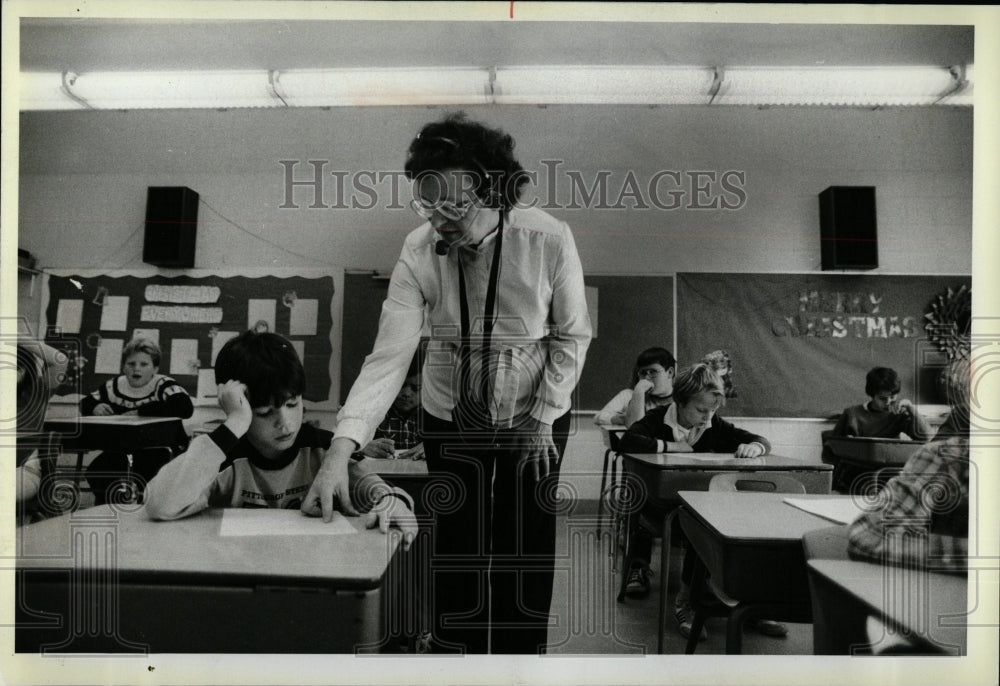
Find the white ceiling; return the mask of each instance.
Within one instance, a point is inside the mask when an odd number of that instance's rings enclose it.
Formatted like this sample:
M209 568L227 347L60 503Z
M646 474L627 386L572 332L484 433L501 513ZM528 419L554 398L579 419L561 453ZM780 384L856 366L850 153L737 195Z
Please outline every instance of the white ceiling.
M338 67L465 66L579 64L751 66L920 65L948 66L973 63L973 27L965 26L560 22L370 21L159 21L155 20L21 19L20 48L21 71L205 70L328 68Z

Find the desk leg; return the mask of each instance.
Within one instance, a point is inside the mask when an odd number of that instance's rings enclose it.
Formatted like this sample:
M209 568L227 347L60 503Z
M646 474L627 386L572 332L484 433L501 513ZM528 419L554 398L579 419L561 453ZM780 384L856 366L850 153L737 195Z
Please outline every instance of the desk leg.
M660 568L660 599L658 633L658 654L664 654L664 647L666 627L668 612L668 587L670 564L671 535L673 522L680 508L674 508L664 516L661 535L662 542Z

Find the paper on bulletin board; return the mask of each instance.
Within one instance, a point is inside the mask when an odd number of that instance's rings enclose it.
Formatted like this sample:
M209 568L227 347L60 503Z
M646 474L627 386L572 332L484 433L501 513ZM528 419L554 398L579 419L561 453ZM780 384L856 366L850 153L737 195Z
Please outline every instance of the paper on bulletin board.
M121 355L123 347L123 341L120 339L114 339L102 338L98 346L95 359L95 373L100 374L117 374L121 372Z
M299 509L241 508L225 508L220 528L220 535L226 537L239 536L338 535L358 533L344 515L335 511L331 522L324 522L322 517L312 517L304 515Z
M305 342L300 340L291 341L293 348L296 352L300 361L304 363L304 354Z
M138 338L145 338L151 340L159 346L160 338L160 333L159 329L145 328L137 328L133 330L133 339Z
M290 320L289 335L296 336L312 336L316 335L317 328L318 308L318 300L314 299L296 299L290 309Z
M64 334L79 333L81 328L83 304L83 300L75 299L61 299L57 306L57 310L55 326Z
M214 369L198 369L197 397L200 399L215 398L218 396L218 388L215 379Z
M100 329L110 331L125 331L127 328L127 318L130 296L106 296L103 301L101 313Z
M248 320L247 329L275 332L276 301L272 299L248 299ZM262 328L266 324L266 329Z
M195 339L173 339L171 342L170 357L170 374L174 376L179 375L194 375L198 373L197 359L198 341Z
M219 352L226 342L239 335L239 332L233 331L217 331L212 338L211 365L215 366L215 361Z
M599 288L592 286L585 286L585 297L592 327L592 338L596 338L598 334Z

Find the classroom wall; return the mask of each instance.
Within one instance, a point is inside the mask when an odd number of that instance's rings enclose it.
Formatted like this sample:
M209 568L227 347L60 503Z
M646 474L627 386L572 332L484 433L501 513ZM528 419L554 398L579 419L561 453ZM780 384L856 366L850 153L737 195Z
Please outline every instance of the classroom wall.
M819 271L818 194L829 185L872 185L876 187L880 269L884 273L959 274L971 272L972 111L968 108L780 108L600 106L467 107L471 117L505 128L514 136L522 165L540 173L534 197L572 225L586 274L671 274L678 271L783 272ZM372 204L368 193L338 193L335 171L350 184L359 172L390 172L401 169L407 144L422 124L442 116L446 108L366 108L24 113L20 117L19 245L37 255L39 268L140 268L146 186L183 184L200 192L196 268L303 267L391 269L405 234L416 225L405 182L391 206L391 183L361 179L380 193L373 209L351 208L349 203ZM777 446L806 460L819 459L819 432L826 424L773 420L764 432ZM600 435L585 416L568 450L565 473L600 471ZM299 186L288 194L285 159L298 181L314 178L310 159L321 165L323 196L317 204L312 187ZM589 189L604 175L608 201L583 203L578 187L574 209L571 187L574 175ZM635 201L653 204L648 184L658 177L659 202L675 209L634 209ZM634 192L621 209L612 209L623 189ZM321 425L333 427L333 416L316 416ZM195 420L213 416L207 408Z

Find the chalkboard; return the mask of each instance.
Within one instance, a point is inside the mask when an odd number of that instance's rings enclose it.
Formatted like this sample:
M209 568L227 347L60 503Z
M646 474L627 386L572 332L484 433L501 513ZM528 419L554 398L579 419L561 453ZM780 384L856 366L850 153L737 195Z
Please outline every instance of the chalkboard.
M935 380L946 359L927 335L925 315L950 287L955 293L971 287L971 276L920 276L861 274L755 274L677 273L677 326L678 360L684 365L715 349L726 349L731 355L736 398L728 399L725 415L764 417L828 417L867 399L864 393L865 374L876 365L894 368L902 379L902 395L919 403L945 403L945 397ZM961 327L968 327L968 308L957 323Z
M585 276L592 313L596 312L596 337L591 341L584 369L574 399L574 410L598 410L629 383L636 355L643 349L654 346L673 347L673 278L669 276L601 276ZM341 369L341 403L345 398L375 340L381 307L388 290L388 278L375 278L371 272L345 274L343 313L344 318Z
M334 293L333 276L257 276L189 275L171 276L152 271L148 274L51 274L47 275L46 341L69 352L72 361L68 375L56 394L87 393L118 374L121 347L138 334L154 338L162 351L159 372L172 377L195 398L205 399L214 397L213 358L225 340L250 328L276 332L288 338L299 353L306 372L305 400L321 402L329 399L332 385L330 372L332 319L331 306Z

